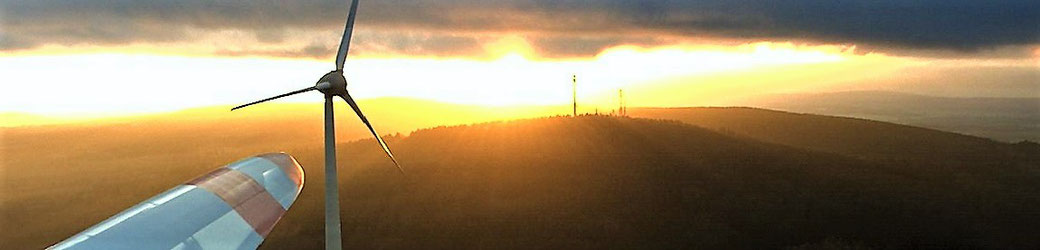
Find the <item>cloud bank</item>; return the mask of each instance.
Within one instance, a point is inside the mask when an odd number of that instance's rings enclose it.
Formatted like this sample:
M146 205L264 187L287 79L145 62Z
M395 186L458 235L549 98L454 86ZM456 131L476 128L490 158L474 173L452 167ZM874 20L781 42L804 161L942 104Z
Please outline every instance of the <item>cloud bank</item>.
M1010 47L1028 47L1040 44L1040 1L1030 0L866 0L860 1L788 0L551 0L385 0L361 2L356 40L360 50L398 53L465 56L480 50L483 43L503 34L523 34L540 54L562 56L591 56L605 48L622 44L650 45L688 41L789 41L811 43L854 44L861 48L902 53L934 52L968 54ZM257 48L215 49L219 55L251 54L293 57L321 57L331 53L335 42L295 36L299 31L332 34L341 32L348 1L306 0L287 1L183 0L179 1L99 0L0 0L0 51L31 49L46 45L119 45L135 43L160 43L193 42L199 33L244 32L254 36L248 42L258 44ZM269 49L259 47L264 44L297 44L295 48Z

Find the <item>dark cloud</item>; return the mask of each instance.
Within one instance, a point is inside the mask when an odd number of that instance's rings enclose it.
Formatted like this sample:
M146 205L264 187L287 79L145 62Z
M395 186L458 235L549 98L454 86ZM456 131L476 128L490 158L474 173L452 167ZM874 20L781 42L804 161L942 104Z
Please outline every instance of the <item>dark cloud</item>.
M264 43L280 43L285 41L286 35L286 31L279 29L260 29L255 31L255 37L257 41Z
M352 53L363 54L383 54L390 53L397 54L443 56L472 55L482 52L482 42L493 40L494 36L480 35L461 35L448 32L428 32L403 31L399 32L359 32L352 42Z
M351 55L383 55L390 54L436 56L476 55L482 52L482 42L494 39L489 37L480 37L445 35L439 34L433 35L420 32L389 33L373 32L361 32L352 40ZM252 49L248 48L226 49L216 49L215 54L225 56L247 57L252 56L277 57L301 57L329 59L336 54L334 42L324 42L314 41L310 45L286 49Z
M530 39L532 45L536 50L538 54L553 57L579 57L599 54L603 50L611 46L624 45L639 45L648 46L666 44L672 40L664 40L651 37L632 37L601 35L596 36L584 35L546 35L540 36Z
M405 53L448 54L470 52L479 47L479 40L509 31L530 36L540 52L572 55L587 55L617 44L646 42L650 44L662 37L795 41L799 42L857 44L862 48L893 51L948 51L968 53L1010 46L1024 46L1040 44L1040 1L1031 0L761 0L467 0L386 0L362 2L358 30L382 35L399 30L412 33L375 38L356 36L372 49L390 49ZM346 1L316 0L281 1L183 0L151 1L129 0L35 0L0 0L0 50L24 49L46 44L116 44L136 42L165 42L190 40L185 30L239 30L253 33L260 43L278 43L295 38L286 35L286 30L338 31L346 14Z

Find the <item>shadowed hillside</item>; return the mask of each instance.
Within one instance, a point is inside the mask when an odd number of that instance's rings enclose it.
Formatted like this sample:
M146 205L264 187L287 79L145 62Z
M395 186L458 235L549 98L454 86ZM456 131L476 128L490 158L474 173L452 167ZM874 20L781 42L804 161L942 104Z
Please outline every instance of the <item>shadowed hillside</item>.
M340 144L344 247L368 249L463 248L746 248L750 249L825 246L1029 248L1039 247L1040 178L1037 167L1016 153L994 154L986 161L949 165L926 165L924 160L893 160L884 150L856 152L862 146L836 147L852 157L818 151L768 143L672 121L593 116L575 118L559 117L427 129L387 138L408 174L399 175L372 139ZM320 134L317 121L305 136L258 131L292 125L256 120L237 129L169 124L152 129L139 126L107 126L73 129L11 129L5 134L3 221L19 226L19 230L2 232L3 241L34 249L47 246L182 181L239 158L267 151L285 151L296 156L305 167L308 183L299 199L261 247L267 249L322 248L322 166ZM958 135L937 132L931 140L962 140ZM959 146L988 150L986 144L965 144ZM868 125L861 129L843 130L851 134L873 128Z
M345 175L347 185L343 186L346 245L355 248L745 248L770 248L806 245L836 239L872 247L1037 247L1035 224L1040 223L1037 173L1010 167L993 168L986 173L959 172L958 177L976 185L959 187L956 180L941 180L906 174L900 167L736 138L680 123L637 119L589 116L576 119L556 118L420 130L408 137L390 139L410 174L399 177L370 140L346 145L347 157L362 165ZM320 247L320 217L295 213L286 218L286 224L309 224L314 247ZM271 249L297 244L300 235L278 229L264 247ZM320 208L319 193L313 188L306 202ZM1017 179L998 179L1009 175L1022 176Z

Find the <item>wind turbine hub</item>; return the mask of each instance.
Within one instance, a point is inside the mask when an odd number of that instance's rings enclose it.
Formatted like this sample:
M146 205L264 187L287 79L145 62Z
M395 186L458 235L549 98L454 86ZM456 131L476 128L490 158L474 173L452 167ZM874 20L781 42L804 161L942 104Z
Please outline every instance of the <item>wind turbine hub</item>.
M346 89L347 83L343 75L342 71L336 70L338 71L332 71L326 74L316 83L315 88L321 92L327 95L338 95L347 94Z

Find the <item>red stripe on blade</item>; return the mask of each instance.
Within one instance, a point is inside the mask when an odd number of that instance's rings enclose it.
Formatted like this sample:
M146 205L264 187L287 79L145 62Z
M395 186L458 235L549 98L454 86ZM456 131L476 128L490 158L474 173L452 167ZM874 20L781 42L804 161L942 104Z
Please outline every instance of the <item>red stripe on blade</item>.
M282 171L296 184L298 188L302 187L304 181L303 179L304 177L302 169L297 161L292 157L287 154L283 153L270 153L261 155L257 156L258 157L263 158L272 162L279 166Z
M221 168L186 183L200 187L218 196L230 206L262 237L266 237L285 210L265 189L249 176L236 170Z

